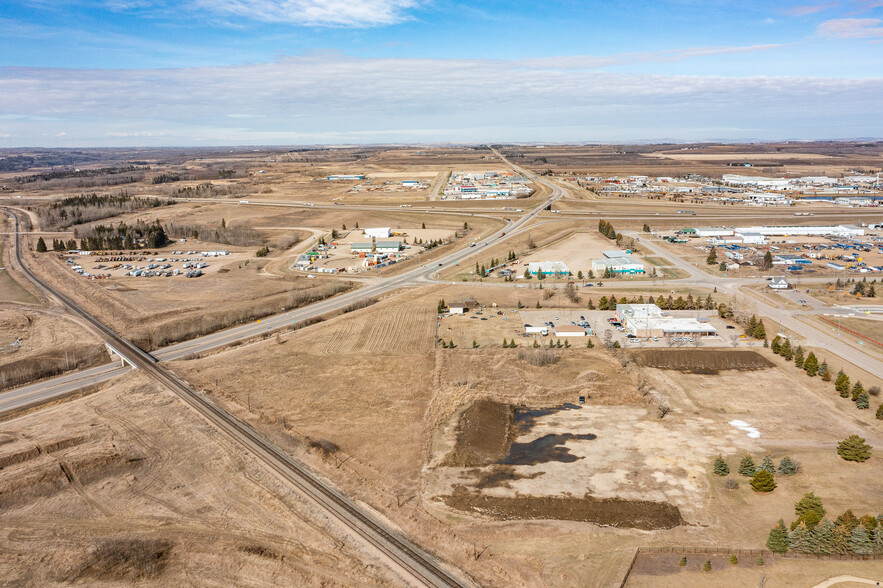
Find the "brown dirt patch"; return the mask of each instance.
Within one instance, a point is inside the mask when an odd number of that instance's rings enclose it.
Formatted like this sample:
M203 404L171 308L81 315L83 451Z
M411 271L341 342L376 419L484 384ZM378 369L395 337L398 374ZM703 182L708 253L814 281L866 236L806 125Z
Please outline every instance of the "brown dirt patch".
M530 496L500 497L470 493L462 488L457 488L452 495L440 497L450 507L500 520L549 519L589 522L604 526L634 528L650 530L671 528L682 525L684 521L678 508L669 503L618 499L614 498L598 499L588 495L581 498L571 497L534 497Z
M483 399L475 402L464 411L459 420L456 447L445 459L442 465L466 467L485 466L500 460L506 456L515 437L515 408L509 404Z
M749 350L734 350L730 351L693 349L689 350L663 350L655 349L642 351L634 354L634 360L642 366L664 369L686 371L696 374L715 374L721 370L754 370L772 368L774 364L757 352Z

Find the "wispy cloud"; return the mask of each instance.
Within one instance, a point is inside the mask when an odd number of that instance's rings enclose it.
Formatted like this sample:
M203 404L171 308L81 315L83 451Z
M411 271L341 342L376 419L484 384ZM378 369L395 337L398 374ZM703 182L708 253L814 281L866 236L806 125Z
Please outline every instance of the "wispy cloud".
M609 56L575 56L539 58L519 60L512 63L530 69L538 68L575 69L597 69L609 66L642 63L662 63L677 62L697 57L771 50L786 46L783 44L765 44L761 45L720 47L704 47L652 52L644 52L626 53Z
M0 68L0 114L4 132L30 138L28 144L104 145L111 144L234 144L526 140L621 140L653 137L706 138L724 128L731 138L826 138L883 135L878 113L883 79L840 79L797 77L672 76L613 73L575 66L568 57L557 60L500 60L358 59L329 53L284 59L277 62L224 67L134 70L86 70L35 68ZM687 51L704 55L708 48ZM52 138L63 129L64 138Z
M797 17L810 15L831 9L836 7L840 4L837 2L829 2L831 3L804 5L797 6L784 10L784 13L790 16L797 16Z
M818 26L817 32L820 36L828 38L847 39L878 38L883 37L883 20L872 18L845 18L825 21Z

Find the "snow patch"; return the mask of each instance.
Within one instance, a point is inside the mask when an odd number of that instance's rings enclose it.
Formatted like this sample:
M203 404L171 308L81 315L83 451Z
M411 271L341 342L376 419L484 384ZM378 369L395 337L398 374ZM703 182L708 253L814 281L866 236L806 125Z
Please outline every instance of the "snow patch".
M760 437L761 435L757 428L753 427L748 423L744 421L740 420L734 420L729 422L730 425L746 433L749 438L755 439Z

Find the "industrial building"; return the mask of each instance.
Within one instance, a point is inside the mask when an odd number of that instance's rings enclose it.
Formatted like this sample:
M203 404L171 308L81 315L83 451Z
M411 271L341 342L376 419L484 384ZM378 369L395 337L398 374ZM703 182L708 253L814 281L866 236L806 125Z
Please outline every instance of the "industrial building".
M571 272L565 262L555 261L553 262L530 262L528 265L528 270L530 274L536 276L540 274L540 273L545 276L551 275L560 276L558 275L569 276Z
M391 235L391 227L378 227L376 228L368 228L364 229L363 234L366 238L383 239L388 239Z
M374 244L370 242L366 243L354 243L350 244L350 250L352 254L361 253L372 253L374 246Z
M638 262L631 257L625 256L592 260L592 271L596 274L602 274L608 269L612 272L618 274L644 274L644 264Z
M363 174L358 174L356 175L330 175L325 178L331 181L356 180L364 180L366 176Z
M399 241L378 241L376 244L375 251L378 253L399 253L402 249L402 243Z
M616 308L616 317L623 325L627 333L639 338L662 337L676 337L687 336L694 337L713 336L717 335L717 329L705 320L691 317L676 317L663 312L656 304L618 304Z
M560 337L584 337L588 335L586 329L582 327L574 325L560 325L553 328L554 335Z
M697 227L681 229L678 234L690 237L713 237L717 238L742 236L743 242L747 243L746 236L753 240L764 237L775 236L827 236L850 237L864 236L865 232L864 228L850 224L842 225L816 226L760 226L728 228L724 227Z

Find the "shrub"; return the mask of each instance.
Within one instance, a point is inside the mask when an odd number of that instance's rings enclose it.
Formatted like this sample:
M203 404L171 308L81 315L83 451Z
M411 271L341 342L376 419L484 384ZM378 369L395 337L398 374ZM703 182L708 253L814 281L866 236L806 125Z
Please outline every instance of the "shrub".
M880 387L875 385L876 386L871 386L867 391L870 396L875 396L875 397L880 395Z
M764 492L764 493L773 491L777 485L772 474L767 469L760 469L754 475L750 483L753 489L757 492Z
M559 359L559 355L549 350L537 349L530 350L526 349L519 349L517 355L518 359L525 361L530 364L537 367L541 367L555 364Z
M719 455L715 460L713 468L713 473L718 476L727 476L730 472L729 467L725 460Z
M265 257L269 254L270 250L268 246L263 246L256 251L255 256L259 258Z
M710 572L712 568L710 560L706 560L706 561L703 565L703 571L708 572Z
M727 478L727 479L724 484L724 487L729 490L734 490L738 489L739 485L737 480L733 478Z
M778 470L779 474L788 476L796 474L797 470L797 465L790 457L786 456L782 458L779 464Z
M687 558L685 556L681 557L681 558L679 562L679 566L683 567L686 566L687 562Z
M729 563L732 565L736 565L738 564L738 560L737 556L733 555L731 555L729 559Z
M745 455L741 460L738 469L738 473L744 476L750 477L754 476L757 470L755 463L753 459L750 455Z
M788 533L783 520L780 520L777 526L771 529L766 544L767 548L774 553L785 553L788 549ZM758 558L758 565L763 565L761 558Z
M857 435L851 435L839 443L837 452L840 457L848 461L862 462L866 461L870 458L872 447L866 443L864 438L862 438Z
M759 566L763 566L765 562L764 561L762 557L763 556L759 556L756 561L756 564Z

